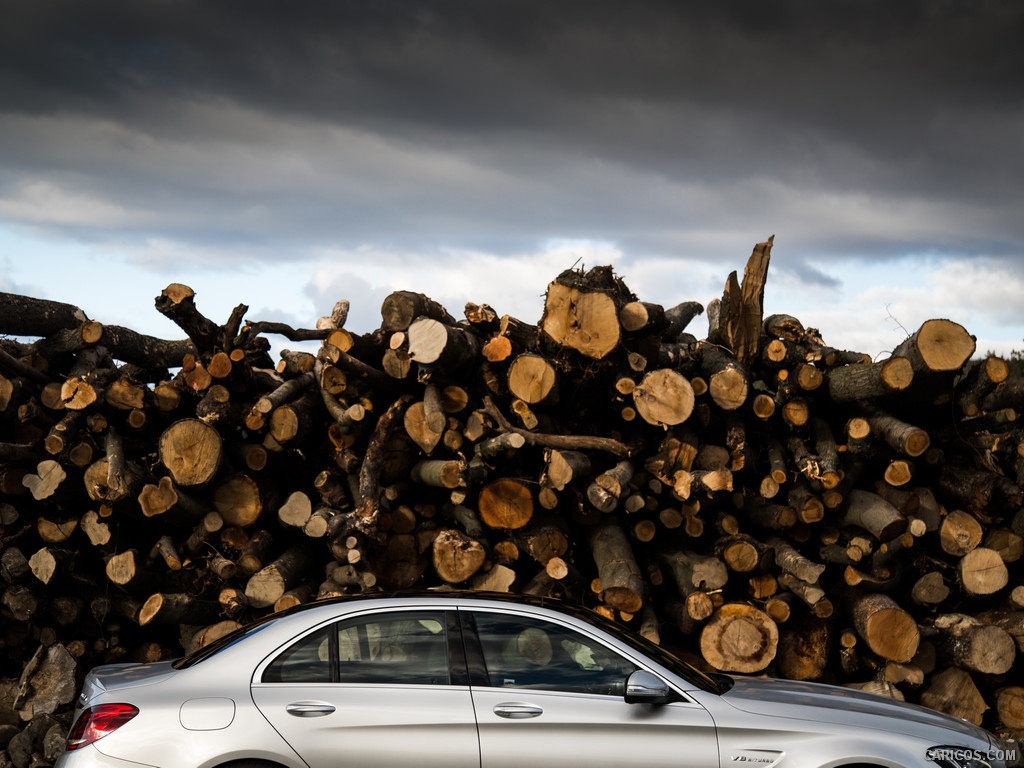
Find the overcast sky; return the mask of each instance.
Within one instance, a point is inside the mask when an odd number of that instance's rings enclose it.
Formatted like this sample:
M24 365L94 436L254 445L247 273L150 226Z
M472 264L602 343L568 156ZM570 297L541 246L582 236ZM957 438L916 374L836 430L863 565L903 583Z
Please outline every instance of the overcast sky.
M539 321L546 284L566 267L611 264L640 299L667 304L720 297L728 272L742 269L754 244L775 234L765 309L795 315L834 345L881 356L929 317L950 317L978 336L979 352L1024 349L1024 3L922 0L666 2L549 2L369 0L362 2L4 2L0 34L0 290L75 303L94 319L176 339L181 333L153 309L153 298L171 281L190 284L204 313L221 323L235 304L249 304L249 318L310 327L341 298L351 301L350 330L377 328L381 299L396 288L427 293L460 318L465 302L485 303L528 322Z

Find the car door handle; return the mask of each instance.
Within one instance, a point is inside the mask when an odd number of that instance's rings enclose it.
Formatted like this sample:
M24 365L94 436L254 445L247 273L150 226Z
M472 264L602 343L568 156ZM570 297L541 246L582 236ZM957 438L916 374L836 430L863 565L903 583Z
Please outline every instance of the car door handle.
M332 705L324 703L314 702L298 702L286 705L286 711L290 714L297 717L317 717L327 715L334 712L336 708Z
M510 719L521 719L537 717L543 713L543 709L539 706L522 703L509 702L496 705L493 709L494 713L499 716Z

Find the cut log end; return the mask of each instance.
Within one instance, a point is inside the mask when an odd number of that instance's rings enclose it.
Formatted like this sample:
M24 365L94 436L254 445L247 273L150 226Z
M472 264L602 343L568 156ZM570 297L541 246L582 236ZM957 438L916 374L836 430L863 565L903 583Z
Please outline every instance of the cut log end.
M746 604L736 603L727 603L718 610L701 632L700 645L704 659L719 671L750 673L763 671L774 659L778 643L778 629L774 621L766 613Z
M544 333L558 345L574 350L587 357L594 359L603 359L619 345L621 329L618 313L614 299L606 293L586 291L554 282L549 285L541 327Z
M1008 569L999 554L993 550L983 547L978 547L965 555L960 561L957 568L958 575L965 592L969 595L977 597L992 595L1004 588L1008 584L1009 576Z
M920 634L915 620L891 598L881 593L866 594L853 605L854 620L857 631L868 644L872 651L887 660L898 662L909 662L917 651L920 640Z
M633 390L632 395L637 412L647 423L659 426L668 426L680 424L687 420L692 413L694 402L693 390L686 378L676 371L668 369L658 369L647 374Z
M938 372L959 370L974 354L976 347L975 339L960 325L947 319L932 319L925 322L916 334L916 344L922 358L929 370Z
M160 460L168 470L176 483L185 487L201 485L210 482L220 465L222 454L222 445L220 436L213 427L197 419L183 419L173 424L164 431L159 440L159 452Z
M516 530L526 525L532 517L534 508L532 495L528 487L519 481L508 479L500 479L489 484L481 491L479 499L479 509L482 520L491 528Z

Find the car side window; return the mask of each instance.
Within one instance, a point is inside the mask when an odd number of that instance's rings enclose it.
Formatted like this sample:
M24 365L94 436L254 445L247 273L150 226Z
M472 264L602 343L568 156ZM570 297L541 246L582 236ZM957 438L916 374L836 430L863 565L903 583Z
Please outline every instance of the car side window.
M279 655L267 668L262 677L263 682L298 683L421 684L449 684L447 645L444 616L441 611L383 613L339 622L301 639Z
M338 625L339 681L345 683L448 684L447 645L444 618L441 613L404 613L400 614L385 614Z
M518 616L476 611L474 621L491 687L526 688L541 690L621 696L625 694L626 678L639 667L601 643L581 633L554 623Z
M263 673L262 681L273 683L331 683L332 679L330 640L331 628L327 627L317 631L303 638L281 653Z

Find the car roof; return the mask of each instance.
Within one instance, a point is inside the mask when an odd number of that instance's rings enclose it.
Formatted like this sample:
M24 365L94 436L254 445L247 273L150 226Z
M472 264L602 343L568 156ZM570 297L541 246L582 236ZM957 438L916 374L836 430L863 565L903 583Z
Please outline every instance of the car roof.
M295 606L272 616L280 616L297 613L327 605L345 604L366 600L398 600L407 599L445 601L455 599L461 601L475 601L522 605L546 608L580 618L588 618L596 613L583 606L559 598L526 594L453 589L441 590L402 590L367 592L331 597Z

